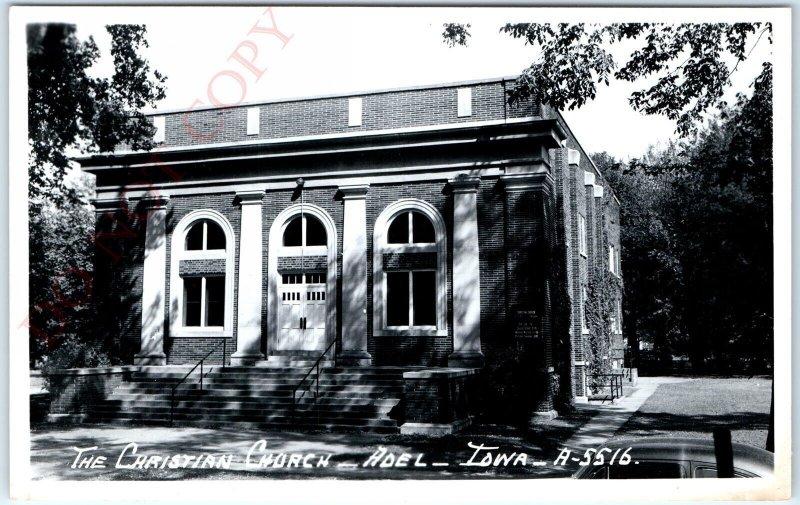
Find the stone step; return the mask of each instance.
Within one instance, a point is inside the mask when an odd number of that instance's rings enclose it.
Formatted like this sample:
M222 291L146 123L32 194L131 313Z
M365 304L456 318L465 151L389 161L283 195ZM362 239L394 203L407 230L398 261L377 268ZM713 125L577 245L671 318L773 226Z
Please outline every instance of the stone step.
M397 427L397 422L393 419L386 418L382 419L377 419L369 417L352 417L332 416L328 413L320 413L319 417L315 412L310 411L304 412L297 412L293 420L289 415L263 414L256 413L248 414L241 414L235 413L225 414L194 411L190 412L174 412L173 421L203 421L217 423L238 423L243 422L284 425L316 423L318 418L321 424L359 426L385 427L386 428ZM153 421L170 422L170 411L156 413L134 412L124 412L108 413L100 411L90 411L90 419L99 422L107 422L112 419L125 419L133 421Z
M181 397L175 396L175 403L176 407L237 408L250 408L254 407L263 408L289 408L293 402L290 397L278 398L271 398L267 401L261 398L232 398L209 396ZM320 397L316 403L325 406L341 409L353 409L357 408L370 409L391 409L399 403L400 399L392 399ZM136 396L131 395L125 398L115 396L104 401L99 405L112 405L127 408L142 406L158 407L172 405L171 397L165 396L146 395ZM297 403L304 405L313 403L313 398L298 398Z
M292 402L284 402L279 404L272 402L203 402L175 401L175 410L182 410L186 411L197 410L223 412L278 412L289 413L292 408ZM172 404L168 399L163 401L143 400L134 401L116 400L106 400L95 406L96 410L122 412L153 412L170 411ZM317 407L314 407L314 402L310 400L296 403L298 409L316 408L336 414L340 413L351 414L355 413L367 415L383 415L391 411L398 404L370 405L346 405L317 402Z
M399 426L389 426L354 425L342 422L319 422L315 419L307 420L297 420L293 421L287 420L269 422L247 421L238 421L234 424L239 428L249 430L267 430L274 429L292 431L326 431L392 434L390 433L399 433ZM217 422L205 420L186 420L176 419L171 422L164 419L131 419L119 417L110 417L108 418L90 418L86 422L121 425L172 426L199 427L206 427L210 428L227 427L235 423L225 422Z
M261 367L229 367L223 368L217 365L204 368L204 373L212 375L240 376L245 377L262 376L267 377L276 375L302 378L309 372L309 368L301 368L277 367L273 368ZM348 375L359 376L363 375L382 376L391 376L401 379L404 372L409 370L407 368L389 367L353 367L351 368L322 369L322 375L335 375L344 376ZM146 370L131 372L132 379L144 378L165 379L181 379L188 374L191 367L177 369L169 368L153 367ZM200 367L191 372L192 376L200 374Z
M221 398L258 399L272 401L276 399L286 399L291 400L292 394L291 390L273 390L253 391L230 389L201 390L197 389L187 390L179 389L175 394L175 399L185 399L208 398L212 397ZM356 399L375 399L400 398L401 394L392 394L382 391L325 391L320 389L320 397L325 398ZM117 391L109 398L130 399L141 399L147 397L159 397L168 399L172 396L170 391L135 391ZM297 398L301 396L298 391ZM307 396L312 393L306 393Z
M269 384L297 386L301 381L302 377L298 378L277 376L273 377L233 377L216 375L203 377L203 384ZM319 384L374 384L402 386L402 380L383 376L332 376L324 375L319 378ZM135 384L162 385L171 387L179 382L161 379L137 379L121 384ZM188 378L183 384L199 384L200 376ZM317 382L315 377L310 377L305 380L304 384Z
M253 384L241 383L219 384L207 384L204 381L203 392L223 392L232 391L257 394L274 393L285 395L291 395L295 388L294 384ZM393 395L401 395L404 390L402 386L394 385L348 384L321 384L318 389L321 394L340 393L345 396L350 393ZM115 393L122 394L144 393L149 394L171 394L173 386L165 387L153 387L148 385L132 384L118 387ZM200 384L182 384L175 390L175 394L182 394L194 391L200 391ZM316 391L316 385L311 387L298 389L298 392L303 390Z
M128 381L120 384L109 398L98 405L90 413L91 419L98 422L112 422L142 424L163 424L169 422L171 412L175 422L190 425L250 425L286 429L295 427L344 430L353 429L396 433L399 429L398 422L388 416L399 403L404 393L403 373L409 369L396 367L377 368L369 367L328 368L319 373L318 386L315 371L308 375L310 364L296 359L287 364L272 362L270 366L236 367L206 366L203 371L203 390L199 389L200 369L195 369L184 382L191 367L180 366L162 367L148 367L132 373ZM292 395L297 390L295 418L292 423ZM295 390L305 377L304 388ZM315 404L313 397L318 390L320 396Z
M236 410L199 409L194 407L174 409L174 416L186 419L201 419L226 420L233 422L239 420L272 421L284 419L292 417L292 412L290 408L280 409L270 409L260 408ZM365 420L386 421L396 422L389 415L389 411L377 412L348 411L332 409L325 407L315 408L310 405L295 410L295 417L318 416L330 420L353 422L360 422ZM157 418L169 419L172 410L168 407L156 408L135 408L122 410L113 407L99 406L90 410L90 415L97 417L132 417L159 419Z

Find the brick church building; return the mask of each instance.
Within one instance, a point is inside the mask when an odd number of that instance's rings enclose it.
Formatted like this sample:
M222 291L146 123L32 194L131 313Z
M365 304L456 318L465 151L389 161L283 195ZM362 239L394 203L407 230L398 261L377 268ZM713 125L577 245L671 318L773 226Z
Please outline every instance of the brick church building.
M514 79L480 81L274 101L223 108L199 108L152 115L158 146L151 152L120 151L78 159L84 171L96 175L97 228L95 282L97 332L115 345L126 363L154 368L194 364L206 355L235 369L306 368L325 352L325 364L346 369L404 369L408 402L416 390L410 381L448 379L492 369L511 352L520 357L541 391L534 410L551 415L561 401L586 398L590 326L584 313L593 276L608 275L618 280L610 321L611 351L603 357L622 367L619 201L557 110L535 101L510 106L506 94Z

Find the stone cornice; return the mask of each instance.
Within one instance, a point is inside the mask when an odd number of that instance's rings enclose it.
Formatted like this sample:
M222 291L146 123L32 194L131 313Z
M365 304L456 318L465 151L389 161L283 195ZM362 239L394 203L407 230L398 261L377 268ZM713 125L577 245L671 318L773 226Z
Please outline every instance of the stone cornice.
M506 192L521 192L543 190L549 193L552 192L554 182L552 176L549 172L540 172L531 174L509 175L499 177Z
M480 176L474 175L460 174L452 179L448 180L448 181L453 193L476 193L480 183Z
M154 210L165 209L169 201L170 197L167 193L159 193L157 194L148 194L142 197L139 201L141 205L149 210Z
M265 194L265 190L241 190L236 192L236 197L238 198L240 205L256 204L260 205Z
M338 189L341 192L343 200L362 200L366 198L366 195L369 190L369 184L358 184L356 185L347 185L339 186Z
M572 149L568 149L567 152L568 164L571 165L579 165L581 156L580 152L576 150Z
M129 203L127 198L119 196L121 197L100 198L96 198L91 201L96 213L101 213L112 212L129 208Z

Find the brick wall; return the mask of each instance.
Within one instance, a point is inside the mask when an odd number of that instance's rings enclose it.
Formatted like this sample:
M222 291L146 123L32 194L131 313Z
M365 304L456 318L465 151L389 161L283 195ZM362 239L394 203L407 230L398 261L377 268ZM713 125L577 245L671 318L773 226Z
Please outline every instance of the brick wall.
M428 88L366 93L358 96L362 98L362 125L348 126L348 96L340 96L280 101L249 106L170 113L165 115L166 138L163 147L171 147L215 143L222 143L400 128L504 119L508 117L528 117L540 115L540 108L536 102L530 101L511 107L506 104L505 91L514 81L499 81L460 85L445 85ZM471 116L457 117L457 91L459 87L472 87L472 112ZM247 135L246 119L248 107L258 107L260 111L260 128L258 135Z
M416 372L404 373L404 388L405 422L412 423L430 423L439 424L452 423L467 419L475 414L476 386L479 376L465 372L440 373Z
M71 414L86 413L90 407L97 404L108 397L130 374L130 369L126 367L113 368L85 369L65 370L48 375L48 387L50 395L49 414Z
M146 213L136 208L134 203L122 210L110 210L106 212L98 212L96 216L96 231L94 243L93 302L96 338L105 343L108 349L115 349L118 356L126 363L132 363L134 354L140 350L141 328L141 303Z

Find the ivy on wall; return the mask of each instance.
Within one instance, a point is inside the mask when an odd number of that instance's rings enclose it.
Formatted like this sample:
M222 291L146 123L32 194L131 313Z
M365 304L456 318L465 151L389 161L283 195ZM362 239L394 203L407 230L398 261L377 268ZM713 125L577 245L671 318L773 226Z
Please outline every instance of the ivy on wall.
M620 278L610 272L607 256L598 266L596 266L589 277L588 294L584 307L586 321L589 331L588 346L585 348L588 378L588 386L592 394L596 394L607 382L606 378L596 376L611 373L612 365L613 319L616 313L616 305L622 291L622 282ZM603 252L608 250L608 237L604 228L603 237Z

